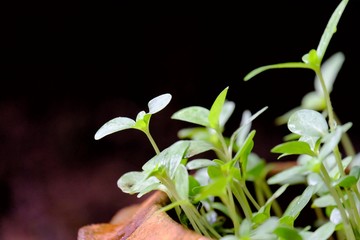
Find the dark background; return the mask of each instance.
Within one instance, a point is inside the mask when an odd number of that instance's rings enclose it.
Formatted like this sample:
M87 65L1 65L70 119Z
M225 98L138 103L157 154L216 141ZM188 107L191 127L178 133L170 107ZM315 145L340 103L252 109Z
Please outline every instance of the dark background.
M236 111L226 130L232 131L239 122L242 111L246 109L255 112L265 106L270 107L253 125L257 132L255 139L255 151L268 160L275 160L276 156L268 152L289 132L285 128L274 125L274 118L299 105L303 94L313 90L314 74L308 70L275 70L264 73L249 82L241 81L247 73L258 66L287 61L301 61L302 56L317 45L328 20L339 1L285 1L254 1L244 4L223 3L181 6L159 5L132 5L125 1L90 4L74 3L69 4L29 3L12 8L15 12L2 20L0 78L1 82L0 107L0 217L0 239L75 239L79 227L91 223L108 222L117 209L140 200L123 193L116 186L117 179L128 170L140 170L141 165L153 155L153 151L144 134L131 130L112 135L96 142L93 137L98 128L109 119L119 116L135 117L138 112L147 109L148 100L167 91L173 95L173 100L167 108L152 118L151 130L161 149L177 140L176 133L180 128L188 125L168 119L174 111L190 105L199 105L209 108L219 92L229 85L228 99L236 102ZM356 111L358 107L357 75L359 47L359 2L354 0L349 3L327 52L325 58L338 51L344 52L346 59L331 95L334 107L343 122L353 121L354 125L350 132L357 150L360 137L360 118Z

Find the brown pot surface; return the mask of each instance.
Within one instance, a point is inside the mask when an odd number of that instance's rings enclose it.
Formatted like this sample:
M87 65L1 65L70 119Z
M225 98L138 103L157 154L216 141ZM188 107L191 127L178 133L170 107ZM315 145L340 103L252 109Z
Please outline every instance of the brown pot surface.
M186 229L181 225L175 221L167 214L158 210L168 202L167 196L161 192L156 192L147 199L141 204L132 205L123 209L116 213L109 223L94 224L85 226L79 229L78 234L78 240L120 240L127 239L140 240L145 239L168 240L210 240L193 231Z

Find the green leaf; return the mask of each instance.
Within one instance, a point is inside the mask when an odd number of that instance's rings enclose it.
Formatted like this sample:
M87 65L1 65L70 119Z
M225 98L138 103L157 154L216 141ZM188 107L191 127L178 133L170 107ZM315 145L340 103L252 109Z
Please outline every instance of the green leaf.
M149 127L149 123L152 115L144 112L145 111L140 111L142 112L139 112L136 118L136 122L133 128L140 130L144 132L147 132Z
M95 136L95 140L98 140L112 133L127 129L131 129L135 125L135 121L132 119L125 117L117 117L107 122L96 132Z
M356 184L358 180L355 176L346 175L348 176L344 176L337 180L331 185L336 186L338 186L348 188Z
M223 128L230 117L234 111L235 107L235 103L231 101L225 101L224 105L223 105L219 120L220 127L222 127Z
M181 139L189 139L198 140L202 140L210 142L211 134L206 127L195 127L193 128L185 128L178 131L178 137Z
M151 186L154 184L159 183L159 181L157 178L153 177L148 178L145 172L131 171L133 172L128 172L122 175L117 182L118 187L125 193L133 194L138 193Z
M313 152L310 147L309 144L301 141L289 141L291 142L286 142L278 145L272 148L271 151L273 153L280 153L289 155L292 154L304 154L312 156L316 156L316 153Z
M175 187L176 191L181 199L184 200L188 199L189 189L189 181L188 174L187 170L184 165L180 164L176 170L174 179Z
M305 207L309 202L316 191L316 186L307 186L303 193L298 197L293 200L288 207L283 215L283 217L287 216L291 216L292 217L297 218L298 216Z
M312 207L324 208L330 206L336 206L336 203L334 199L330 194L325 194L327 195L324 195L315 199L312 204Z
M273 203L276 198L277 198L282 194L283 194L286 189L289 185L290 184L286 184L284 185L283 185L278 189L277 190L266 202L259 210L254 216L255 217L260 214L261 218L260 219L263 218L263 220L265 220L268 218L270 217L271 204ZM264 216L266 216L266 218L264 219ZM258 218L258 222L259 221L259 217L256 218Z
M284 170L273 176L269 178L267 182L271 185L274 184L294 183L305 182L305 178L304 174L307 170L305 166L295 166L288 169Z
M335 224L331 222L328 222L324 224L317 229L316 230L308 239L309 240L326 240L330 238L334 232L335 230Z
M189 194L190 198L194 198L200 191L200 184L196 179L196 178L191 175L188 175L189 187Z
M215 179L206 186L202 187L201 186L200 194L197 195L195 199L196 201L200 201L209 197L221 197L225 195L226 193L226 189L228 181L226 177L220 177Z
M158 112L165 108L169 103L170 102L172 97L171 94L165 93L167 94L163 94L154 98L148 102L149 114L153 114Z
M213 147L210 143L209 143L205 141L197 140L189 140L188 143L190 144L184 156L185 158L189 158L201 153L208 151L214 148Z
M210 127L209 121L208 116L209 118L209 110L203 107L197 106L194 106L190 107L184 108L174 113L171 117L172 119L179 120L196 124L206 127Z
M319 43L317 49L317 53L320 60L322 60L325 54L326 50L333 35L336 31L337 29L337 25L348 2L348 0L342 0L333 13L328 22L323 34L322 35Z
M142 168L146 173L150 174L160 168L164 168L169 178L172 179L174 178L175 172L184 156L186 151L190 144L190 142L185 140L184 140L176 142L169 147L165 149L157 155L144 164Z
M221 168L221 166L217 165L215 166L210 166L207 168L208 174L211 179L215 179L223 176Z
M328 94L332 92L334 82L345 60L345 55L341 52L337 52L330 57L324 62L323 62L321 66L321 70ZM321 87L321 82L317 74L314 81L314 87L316 92L318 96L324 99L322 85Z
M335 224L337 225L343 222L343 220L341 216L340 210L338 208L334 208L331 210L330 217L330 221Z
M286 226L278 226L274 231L275 234L282 239L300 240L302 240L302 238L300 234L298 233L296 229L292 228L289 227L285 225Z
M360 166L356 165L355 165L351 167L349 175L352 176L354 176L358 181L360 177Z
M278 226L279 220L279 219L275 217L271 217L268 219L260 225L253 231L252 235L254 239L273 239L273 232L276 228Z
M318 57L316 50L312 49L309 52L302 57L302 61L307 64L314 69L315 69L319 68L320 64L321 63L319 58Z
M327 136L326 141L322 147L321 148L319 154L319 158L321 159L325 159L335 148L339 143L341 139L342 135L342 131L341 128L336 128L336 130L329 135Z
M210 166L214 166L217 164L212 161L208 159L196 159L189 161L186 166L188 168L186 169L193 170L198 169Z
M290 131L299 135L303 136L322 137L328 133L328 127L327 122L324 116L318 112L313 110L303 109L298 111L297 111L290 116L288 123L288 127Z
M239 231L240 236L249 236L251 231L252 225L251 221L247 219L245 219L241 222L240 226Z
M225 102L228 89L228 87L226 87L217 97L212 106L210 110L208 118L210 127L219 131L220 131L220 124L219 126L220 121L220 117L222 110L223 106Z

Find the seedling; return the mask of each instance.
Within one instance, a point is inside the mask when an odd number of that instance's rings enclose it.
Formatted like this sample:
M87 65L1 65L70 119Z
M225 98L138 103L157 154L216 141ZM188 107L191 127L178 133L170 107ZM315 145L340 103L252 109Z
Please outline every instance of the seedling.
M323 61L328 46L349 0L342 0L333 13L319 42L317 49L313 49L303 56L301 62L292 62L269 65L255 69L245 76L246 81L267 70L283 68L300 68L312 70L315 74L315 90L304 96L301 106L295 108L277 119L277 124L286 124L291 133L284 138L284 142L272 148L272 152L279 155L279 162L288 155L298 156L296 165L272 176L268 174L273 165L264 160L253 151L255 131L251 129L252 123L268 108L265 107L253 114L248 110L244 111L238 128L229 136L224 135L226 124L235 109L235 103L227 99L228 87L221 91L209 109L201 106L191 106L175 112L171 118L178 121L184 121L193 126L179 131L179 140L162 150L158 148L149 130L150 118L168 105L171 99L169 92L149 100L149 112L141 111L134 120L126 117L118 117L104 124L95 135L95 139L100 139L112 133L128 129L137 129L145 133L154 148L155 155L143 165L142 170L129 172L121 176L116 184L125 193L136 194L140 197L152 191L159 190L167 194L171 202L161 210L166 211L174 209L184 227L189 228L209 238L226 240L265 239L328 239L332 237L351 240L360 239L360 216L359 212L360 198L358 187L360 175L360 167L353 163L355 154L347 134L353 123L341 124L334 112L330 96L335 79L344 61L344 55L340 52ZM293 199L287 206L281 206L278 202L278 198L287 191L290 185L302 184L304 191ZM310 205L318 218L304 227L297 226L296 220ZM213 152L213 158L203 158L205 152ZM345 153L340 151L340 145L345 149Z

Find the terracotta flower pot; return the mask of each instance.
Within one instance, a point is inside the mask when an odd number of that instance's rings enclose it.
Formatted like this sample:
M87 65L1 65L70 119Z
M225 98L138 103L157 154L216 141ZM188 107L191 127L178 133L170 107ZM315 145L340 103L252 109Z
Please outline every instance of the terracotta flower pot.
M143 202L139 204L133 205L120 210L116 213L109 223L94 224L82 227L78 232L78 240L109 240L132 239L140 240L145 239L150 239L163 240L167 239L178 240L207 240L208 238L202 236L193 231L186 229L181 225L172 219L166 212L157 211L162 207L168 203L168 198L164 193L159 191L154 193Z
M170 202L165 193L157 191L140 204L131 205L118 211L113 217L109 223L92 224L90 225L84 226L79 229L77 239L80 240L122 240L126 239L141 240L145 239L149 240L153 239L160 240L211 240L195 232L185 228L179 223L172 219L166 212L158 211L158 210ZM269 174L270 176L275 174L296 164L295 162L278 162L273 170Z

